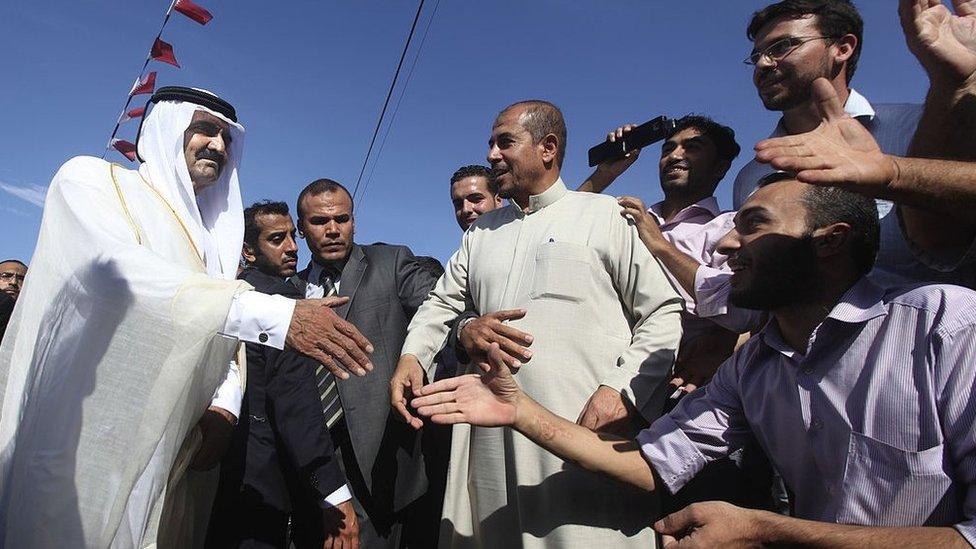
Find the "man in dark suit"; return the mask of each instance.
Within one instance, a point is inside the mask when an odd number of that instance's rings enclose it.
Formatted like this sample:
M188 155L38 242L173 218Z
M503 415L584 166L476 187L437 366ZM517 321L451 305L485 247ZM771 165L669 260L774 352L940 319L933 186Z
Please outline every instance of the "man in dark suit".
M281 351L266 346L247 344L247 382L239 422L230 440L230 449L221 463L220 480L207 537L208 547L287 547L288 518L291 512L322 515L316 535L323 538L323 527L335 534L354 525L354 512L345 478L338 464L330 436L322 419L319 395L315 388L314 375L317 362L289 350ZM265 202L255 204L245 210L245 235L242 255L246 266L239 276L261 292L299 299L305 296L285 278L296 274L297 259L294 225L285 202ZM310 535L295 535L297 547L312 547L301 542ZM349 515L349 521L337 520L343 512Z
M326 297L332 295L349 298L349 302L335 308L336 313L354 325L375 346L371 357L373 369L368 376L337 380L323 368L318 373L317 379L324 412L352 492L363 547L434 547L440 511L424 497L428 487L419 433L394 418L385 403L389 401L389 386L410 319L438 280L436 274L422 264L407 247L382 244L360 245L354 243L353 203L350 194L340 183L321 178L308 185L298 197L299 228L313 256L308 268L298 273L298 282L307 296Z

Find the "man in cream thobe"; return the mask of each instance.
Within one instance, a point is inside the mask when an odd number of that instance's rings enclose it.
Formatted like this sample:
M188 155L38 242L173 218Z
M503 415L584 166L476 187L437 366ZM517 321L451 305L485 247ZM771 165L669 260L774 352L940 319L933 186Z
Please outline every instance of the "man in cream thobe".
M416 360L426 368L445 341L450 321L467 308L484 315L506 309L525 309L525 316L507 324L533 335L532 358L517 371L526 393L564 417L576 420L600 387L615 390L648 420L656 419L680 335L680 299L612 197L568 191L558 175L566 130L551 132L540 126L540 112L551 117L560 111L546 102L514 104L499 115L494 127L489 157L503 192L513 204L482 215L467 232L434 291L412 320L400 363L405 370ZM601 478L552 456L512 429L455 427L441 535L442 547L651 547L655 543L647 515L653 515L655 502L646 495Z

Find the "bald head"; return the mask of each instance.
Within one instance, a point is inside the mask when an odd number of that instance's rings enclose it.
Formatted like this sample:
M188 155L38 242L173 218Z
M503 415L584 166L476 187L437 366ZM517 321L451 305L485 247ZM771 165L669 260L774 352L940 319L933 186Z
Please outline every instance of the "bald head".
M557 166L561 167L564 159L567 139L567 131L563 115L560 109L550 102L542 100L526 100L511 104L499 113L498 118L505 114L513 111L517 113L519 124L528 131L537 144L548 135L554 135L558 140L558 147L556 161Z

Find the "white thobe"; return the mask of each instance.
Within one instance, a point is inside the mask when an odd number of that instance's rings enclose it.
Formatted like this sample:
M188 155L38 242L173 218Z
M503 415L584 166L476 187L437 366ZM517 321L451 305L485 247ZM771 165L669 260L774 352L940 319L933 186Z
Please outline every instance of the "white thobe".
M238 347L238 339L221 335L234 296L250 288L245 282L208 277L202 253L173 207L139 172L119 168L92 157L78 157L63 165L50 186L32 268L0 350L0 545L8 547L126 547L183 545L188 527L204 528L210 501L193 493L186 468L200 440L195 424L209 404Z
M649 421L657 418L680 336L681 300L612 197L568 191L560 178L542 194L531 197L525 212L515 204L482 215L467 232L430 297L415 314L402 353L415 355L428 369L446 339L449 323L461 312L470 308L481 314L516 308L527 309L526 317L509 324L533 335L532 357L515 376L526 393L558 415L575 422L591 395L604 384L629 398ZM511 429L455 426L442 524L441 546L502 548L521 547L653 547L654 539L650 526L658 511L655 499L557 458Z

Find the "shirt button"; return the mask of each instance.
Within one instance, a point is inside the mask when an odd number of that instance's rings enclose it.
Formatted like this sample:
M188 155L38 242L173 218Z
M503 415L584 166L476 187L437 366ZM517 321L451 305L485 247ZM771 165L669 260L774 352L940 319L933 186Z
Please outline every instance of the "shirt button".
M265 333L260 333L258 337L259 342L264 343L268 341L268 335Z

